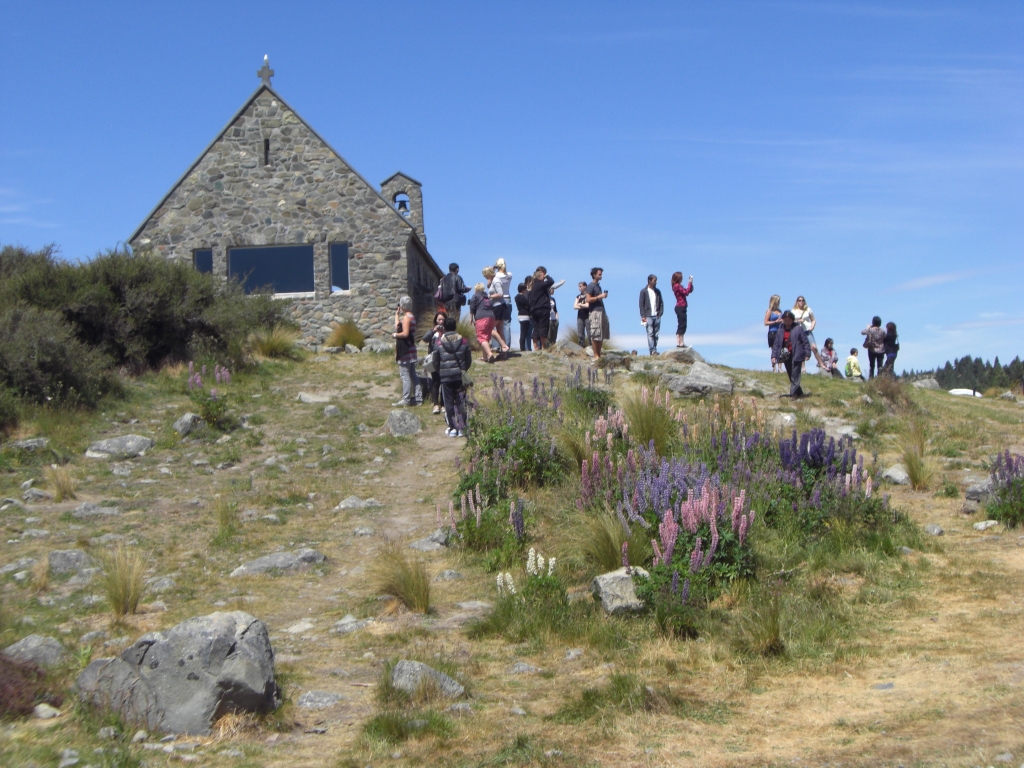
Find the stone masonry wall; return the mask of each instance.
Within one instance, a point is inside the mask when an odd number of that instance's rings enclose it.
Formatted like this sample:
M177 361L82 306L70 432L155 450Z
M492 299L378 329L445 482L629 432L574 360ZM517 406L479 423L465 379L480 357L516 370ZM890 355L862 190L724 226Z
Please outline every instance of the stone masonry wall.
M419 304L427 301L442 274L417 241L412 227L308 127L273 91L265 87L259 90L240 114L172 191L131 241L132 247L191 263L193 249L212 248L214 273L227 281L227 252L231 246L309 243L314 247L314 297L295 300L288 311L300 324L306 341L321 342L332 320L353 319L369 337L389 334L398 297L407 293ZM349 243L350 292L329 294L329 243ZM264 139L269 139L269 163L264 164ZM411 279L425 270L432 279Z

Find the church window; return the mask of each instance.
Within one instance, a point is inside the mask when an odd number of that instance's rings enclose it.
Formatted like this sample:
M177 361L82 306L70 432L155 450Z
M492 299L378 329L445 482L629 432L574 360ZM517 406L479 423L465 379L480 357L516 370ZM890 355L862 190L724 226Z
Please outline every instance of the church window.
M331 293L350 290L349 273L349 247L347 243L331 243L329 247L330 267Z
M193 261L194 267L198 272L209 273L213 272L213 249L197 249L193 251Z
M275 294L312 294L314 290L314 263L313 246L309 244L233 247L228 252L228 275L240 280L246 292L250 293L269 286Z
M269 165L270 140L269 139L264 139L263 148L263 165L265 166Z

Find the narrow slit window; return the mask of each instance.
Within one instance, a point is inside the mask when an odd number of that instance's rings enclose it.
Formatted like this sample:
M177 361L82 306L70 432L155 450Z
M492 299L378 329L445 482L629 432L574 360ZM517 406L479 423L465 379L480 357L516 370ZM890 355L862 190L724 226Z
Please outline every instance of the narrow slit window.
M270 140L269 139L264 139L263 148L263 165L268 166L269 162Z
M209 273L213 272L213 249L197 249L193 251L193 263L194 267L198 272Z
M331 243L329 248L330 264L331 293L350 290L349 273L349 247L347 243Z

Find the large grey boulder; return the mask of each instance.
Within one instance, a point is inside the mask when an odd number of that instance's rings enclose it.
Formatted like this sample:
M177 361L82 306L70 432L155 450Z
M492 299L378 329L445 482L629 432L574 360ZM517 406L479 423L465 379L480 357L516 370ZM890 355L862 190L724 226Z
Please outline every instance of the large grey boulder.
M183 437L187 435L200 424L204 421L198 414L187 412L175 421L172 427L177 433Z
M27 503L39 502L44 501L49 501L53 499L53 494L47 491L29 486L22 494L22 499Z
M662 381L667 388L684 396L707 396L715 394L732 394L734 385L731 377L715 369L703 362L698 361L693 364L687 375L662 377Z
M436 551L446 548L449 542L450 529L444 528L438 528L428 537L412 542L409 547L416 550L425 552Z
M464 687L449 676L423 663L409 660L401 660L394 665L391 672L391 682L394 687L405 692L413 694L423 685L436 685L442 695L448 698L458 698L465 693Z
M594 599L600 601L605 612L609 614L619 614L638 611L642 609L645 604L636 596L633 578L637 576L644 578L649 578L648 572L642 568L637 567L623 568L597 576L592 582L591 589Z
M965 498L970 501L974 501L979 502L984 500L992 492L993 484L991 477L980 482L970 485L965 491Z
M896 485L907 485L911 483L910 477L906 469L901 464L896 464L888 469L882 474L882 478Z
M34 634L32 634L9 646L2 651L3 655L12 660L24 663L32 663L44 669L56 666L68 656L61 644L55 638Z
M83 502L72 512L72 516L78 519L84 519L96 517L103 517L116 516L120 514L117 507L102 506L92 502Z
M147 437L136 435L126 435L119 437L106 439L93 443L86 451L86 457L100 459L126 459L136 457L143 453L154 445L154 441Z
M397 437L414 435L421 431L421 424L419 418L414 414L406 410L396 410L391 411L388 417L386 426L388 430L392 435Z
M692 364L697 363L706 363L701 354L691 347L669 349L659 354L662 359L680 363Z
M51 551L48 555L48 567L51 574L60 575L70 573L76 573L93 565L93 560L82 550L76 549L60 550Z
M46 438L33 438L24 440L15 441L8 444L8 447L17 450L32 453L44 450L49 446L50 441Z
M394 341L389 342L381 339L373 338L365 339L362 352L383 353L394 352Z
M568 338L562 338L555 344L556 348L561 354L572 357L581 356L584 354L584 347Z
M155 731L207 735L217 718L230 713L263 713L275 709L280 703L279 689L275 681L274 654L265 624L248 613L237 611L216 613L187 620L165 632L155 632L144 635L118 657L94 660L77 678L80 699L97 707L116 711L127 721Z
M374 498L369 498L364 500L357 496L353 495L341 501L336 507L337 510L359 509L366 508L376 508L381 507L384 505Z
M916 388L941 391L942 388L935 378L927 378L915 381L911 384Z
M279 552L264 556L236 568L230 575L235 577L262 574L271 571L288 571L300 569L315 564L323 562L326 558L323 554L307 547L293 552Z

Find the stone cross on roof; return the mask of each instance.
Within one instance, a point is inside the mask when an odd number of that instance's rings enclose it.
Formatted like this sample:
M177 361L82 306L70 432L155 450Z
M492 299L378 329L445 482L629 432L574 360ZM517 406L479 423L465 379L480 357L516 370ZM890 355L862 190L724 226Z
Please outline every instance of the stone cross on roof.
M265 55L263 65L261 69L257 71L257 75L261 78L263 84L269 86L271 85L271 77L273 77L275 73L269 66L269 59L268 55Z

